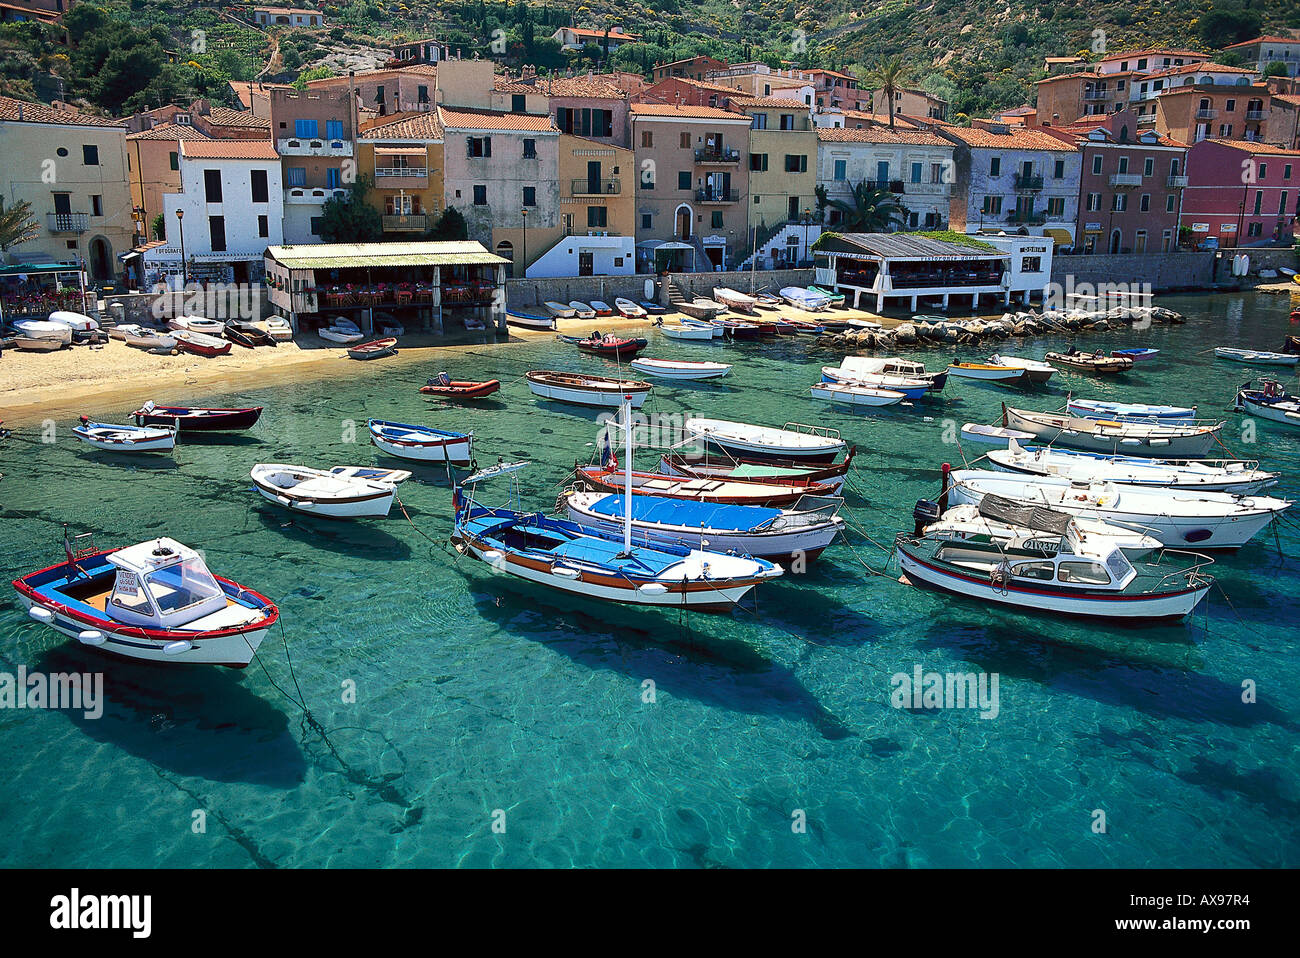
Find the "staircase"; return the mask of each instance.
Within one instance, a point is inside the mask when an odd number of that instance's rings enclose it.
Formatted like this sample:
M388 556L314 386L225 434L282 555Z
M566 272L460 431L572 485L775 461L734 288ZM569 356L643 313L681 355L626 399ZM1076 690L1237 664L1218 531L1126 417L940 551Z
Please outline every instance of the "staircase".
M810 247L821 234L823 226L816 222L806 227L802 224L786 222L764 231L760 230L760 238L756 251L751 251L741 262L737 268L743 270L751 268L755 255L764 258L768 257L776 250L789 249L788 238L793 235L797 240L796 247L799 256L804 255L804 230L807 229L807 241Z
M667 281L667 287L669 304L673 306L679 305L687 301L675 282Z

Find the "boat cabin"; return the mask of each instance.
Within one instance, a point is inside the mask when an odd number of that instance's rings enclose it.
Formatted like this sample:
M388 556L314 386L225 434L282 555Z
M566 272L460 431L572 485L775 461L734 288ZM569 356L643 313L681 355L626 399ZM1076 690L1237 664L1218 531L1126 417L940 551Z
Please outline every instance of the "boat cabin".
M226 594L197 552L169 538L162 538L122 549L109 555L107 560L116 570L114 585L104 610L112 619L127 624L159 629L173 629L227 608Z
M934 553L935 561L992 577L1003 576L1010 580L1020 580L1032 586L1055 583L1073 588L1121 591L1137 576L1137 572L1121 549L1112 546L1108 551L1084 547L1072 526L1059 541L1059 548L1054 552L1046 551L1047 542L1041 537L1024 540L1018 539L1009 544L968 539L951 540L940 545Z

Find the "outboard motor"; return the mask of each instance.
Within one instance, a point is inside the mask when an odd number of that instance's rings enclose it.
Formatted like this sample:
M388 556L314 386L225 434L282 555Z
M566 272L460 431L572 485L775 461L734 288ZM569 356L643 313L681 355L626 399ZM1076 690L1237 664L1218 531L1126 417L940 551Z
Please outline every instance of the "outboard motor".
M916 504L913 511L913 517L915 521L914 536L923 536L925 526L938 521L942 513L938 502L926 499L919 499Z

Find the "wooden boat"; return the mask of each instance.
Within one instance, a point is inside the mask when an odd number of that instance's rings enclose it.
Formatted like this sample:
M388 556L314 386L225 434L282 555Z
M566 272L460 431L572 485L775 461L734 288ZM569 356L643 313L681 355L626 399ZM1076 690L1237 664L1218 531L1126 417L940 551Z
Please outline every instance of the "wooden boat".
M1217 358L1253 365L1274 365L1295 366L1300 360L1300 355L1264 351L1260 351L1223 347L1218 347L1214 351Z
M947 368L936 372L927 372L923 363L896 357L878 357L846 356L838 367L822 367L822 381L836 382L863 383L870 385L883 385L887 388L899 388L893 385L871 381L873 377L891 377L924 382L929 392L940 392L944 388L948 374Z
M266 332L272 339L278 342L283 342L292 341L293 337L293 331L291 325L287 319L279 316L272 316L266 322Z
M843 321L849 329L872 331L880 331L884 328L882 324L867 320L855 319L850 318Z
M942 324L951 320L948 316L936 314L913 314L910 319L916 323Z
M711 320L711 324L724 337L735 340L757 340L760 336L760 327L756 324L718 317Z
M1014 383L1022 381L1025 377L1025 368L1016 366L1007 366L990 363L976 363L957 360L950 364L948 368L949 375L958 377L983 381L1006 383Z
M1300 336L1295 336L1287 335L1284 340L1284 347L1282 351L1285 353L1295 355L1300 354ZM1300 311L1292 312L1292 320L1300 320L1300 315L1297 315Z
M224 324L224 336L233 342L248 348L253 348L259 346L276 346L278 342L265 331L251 323L230 320Z
M468 465L472 460L473 434L445 431L423 426L371 419L367 424L372 443L382 451L398 458L424 462L448 462L454 465Z
M1170 425L1154 423L1091 419L1064 414L1017 409L1003 404L1003 426L1032 434L1039 442L1049 445L1055 443L1095 452L1180 459L1205 457L1217 442L1223 426L1222 422L1209 425Z
M74 332L91 332L100 328L98 321L84 314L66 310L57 310L50 313L48 317L49 322L66 326Z
M396 486L410 477L410 472L357 466L338 466L326 471L302 466L282 464L256 464L250 472L255 488L266 499L290 510L328 518L362 518L387 516L396 493Z
M553 301L544 301L543 306L556 318L574 318L576 310L572 305Z
M517 310L506 308L507 324L523 328L540 329L554 329L556 324L554 315L543 316L527 313Z
M1188 424L1196 420L1197 408L1172 406L1071 399L1067 404L1067 412L1084 418L1111 419L1145 422L1159 422L1169 424Z
M826 331L825 326L804 320L784 318L781 323L798 335L821 335Z
M715 301L732 310L742 313L753 314L757 303L756 297L725 287L713 287L713 297Z
M583 302L574 300L569 302L568 306L574 312L571 314L580 320L593 319L597 316L596 310L589 305Z
M690 302L684 302L676 304L676 308L685 315L702 320L711 320L725 312L727 308L720 303L706 298L697 296Z
M116 550L76 549L64 534L65 562L23 576L12 582L30 618L88 646L121 656L159 663L223 665L238 668L246 666L280 614L276 606L261 593L210 573L201 554L166 536Z
M321 338L334 343L346 345L361 342L364 338L364 334L354 327L335 325L331 325L320 329L318 333Z
M167 325L169 329L176 331L188 331L213 336L221 336L225 328L225 323L219 320L213 320L198 316L184 315L169 319Z
M769 311L776 311L781 309L785 302L780 297L770 293L761 291L755 294L755 306L759 309Z
M169 451L175 448L178 431L175 426L150 426L120 425L95 422L81 415L79 426L73 428L73 432L81 441L96 448L119 452Z
M1260 471L1258 461L1234 460L1168 460L1139 457L1104 455L1050 447L1024 447L1013 441L1006 449L991 450L987 455L993 465L1004 471L1031 475L1056 476L1078 481L1105 481L1134 486L1186 489L1252 495L1278 483L1279 473Z
M558 339L576 346L580 351L594 355L608 357L623 357L634 356L648 345L648 341L640 338L624 338L611 333L602 336L597 332L588 337L580 337L559 335Z
M243 431L255 424L263 411L263 407L231 408L210 408L157 405L149 401L132 414L137 425L176 425L181 432L216 431Z
M614 304L616 311L624 317L633 319L647 317L647 312L645 308L631 300L623 298L616 298Z
M11 341L12 347L21 351L36 352L53 352L65 348L68 344L56 338L34 338L23 336L16 336Z
M1057 371L1054 367L1045 362L1000 354L993 354L988 361L993 365L1018 367L1024 370L1023 382L1033 384L1042 384L1048 382Z
M656 324L667 337L678 340L707 341L723 336L723 330L719 327L707 327L689 326L681 324L668 324L661 321Z
M580 374L546 370L535 370L526 373L525 377L531 392L542 398L585 406L608 407L619 407L624 395L630 395L632 408L640 408L652 388L650 383L588 374Z
M757 458L787 458L810 462L830 462L835 460L847 446L836 430L790 422L780 429L740 422L696 417L689 417L684 422L685 431L704 441L737 454L747 455Z
M450 379L445 372L435 379L431 378L419 389L420 393L438 396L445 399L460 400L469 400L480 399L495 393L501 388L500 380L476 381L455 381Z
M811 397L835 403L858 406L875 407L894 405L907 398L903 392L870 386L841 383L818 383L810 388Z
M857 447L849 447L844 459L830 463L813 464L793 459L756 459L705 451L697 453L666 453L661 456L659 470L664 475L705 479L737 480L761 482L775 479L826 485L835 495L839 495Z
M644 309L648 315L662 315L671 312L669 308L655 302L647 300L641 300L637 305Z
M830 487L824 484L796 480L770 479L763 482L754 482L739 480L680 478L633 470L631 474L632 493L669 499L731 504L786 507L793 505L803 496L828 496L832 494ZM578 467L575 471L576 482L582 488L605 493L616 493L627 484L627 473L624 469L593 465Z
M921 399L930 393L932 384L930 380L895 375L855 372L845 375L841 374L838 368L831 367L823 367L823 384L857 386L896 391L902 393L907 399Z
M170 335L166 335L142 328L139 333L127 332L124 337L126 344L133 347L142 349L167 352L177 349L178 345L177 339Z
M174 332L170 338L174 339L180 350L202 356L211 357L228 354L232 348L231 343L206 334L182 329Z
M817 293L802 287L791 286L780 289L780 296L785 302L794 307L807 311L819 311L828 308L831 304L831 299L823 293Z
M109 337L121 341L125 341L127 335L134 335L143 333L147 328L137 324L118 324L107 329Z
M598 300L591 300L590 305L597 317L611 316L615 313L613 307L602 301Z
M1128 358L1136 362L1147 361L1152 359L1159 353L1159 349L1151 348L1126 348L1128 349L1111 350L1112 357Z
M1239 388L1236 394L1234 408L1239 411L1268 420L1291 426L1300 426L1300 396L1288 395L1280 383L1270 380L1264 380L1258 383L1248 383Z
M19 337L30 339L50 339L58 341L62 345L71 345L73 329L67 324L42 320L21 319L10 323Z
M728 374L733 366L727 364L702 361L672 361L641 358L632 360L629 364L629 368L638 373L667 379L690 380L701 380L719 378Z
M1013 440L1020 443L1031 442L1036 438L1033 433L985 424L965 423L960 431L961 439L968 442L1005 449Z
M1072 346L1068 352L1049 352L1044 356L1047 362L1089 372L1108 374L1117 373L1129 370L1134 366L1132 358L1109 356L1100 353L1082 352Z
M361 360L368 360L390 356L396 354L397 338L389 337L349 347L346 352L350 358Z
M838 291L813 284L806 288L810 293L819 294L826 297L829 306L835 308L842 307L845 302L845 294Z

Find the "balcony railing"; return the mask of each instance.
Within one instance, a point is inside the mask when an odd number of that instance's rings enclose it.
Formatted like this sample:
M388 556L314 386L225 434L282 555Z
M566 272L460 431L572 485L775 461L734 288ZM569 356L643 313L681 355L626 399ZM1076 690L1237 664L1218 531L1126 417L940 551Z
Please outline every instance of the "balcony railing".
M410 231L423 231L427 229L428 217L424 214L406 214L402 215L383 215L382 220L382 229L387 232Z
M879 190L900 195L905 192L905 185L903 180L867 180L862 184L866 189L873 190Z
M1106 99L1111 95L1111 91L1105 88L1086 89L1083 94L1084 100L1097 100Z
M1041 190L1043 187L1043 178L1041 174L1034 174L1026 175L1022 173L1017 173L1014 178L1016 190Z
M1256 121L1265 119L1267 115L1266 111L1259 109L1247 109L1245 116L1246 120L1251 121Z
M319 137L314 138L300 137L282 137L277 140L276 149L281 156L351 156L353 152L353 144L350 139Z
M705 203L731 203L738 202L738 194L736 190L708 189L696 190L696 200Z
M51 233L82 233L86 231L88 224L88 213L48 213L47 218L47 230Z
M621 184L619 178L614 178L594 180L586 178L576 178L571 181L571 191L573 195L618 195L621 191Z
M1029 212L1013 211L1006 216L1006 222L1011 223L1025 225L1043 225L1046 221L1046 215L1042 212Z
M1168 188L1183 188L1188 186L1188 175L1169 175L1166 180L1166 184Z
M428 178L428 167L376 167L375 172L376 179L397 177L406 178Z
M730 148L701 148L694 151L695 160L699 163L738 163L740 159L740 154L738 150Z
M1114 173L1109 178L1109 183L1111 187L1129 188L1142 186L1142 178L1141 174L1135 173Z
M1213 119L1217 117L1218 113L1218 109L1208 108L1198 108L1195 115L1196 119L1203 120Z

